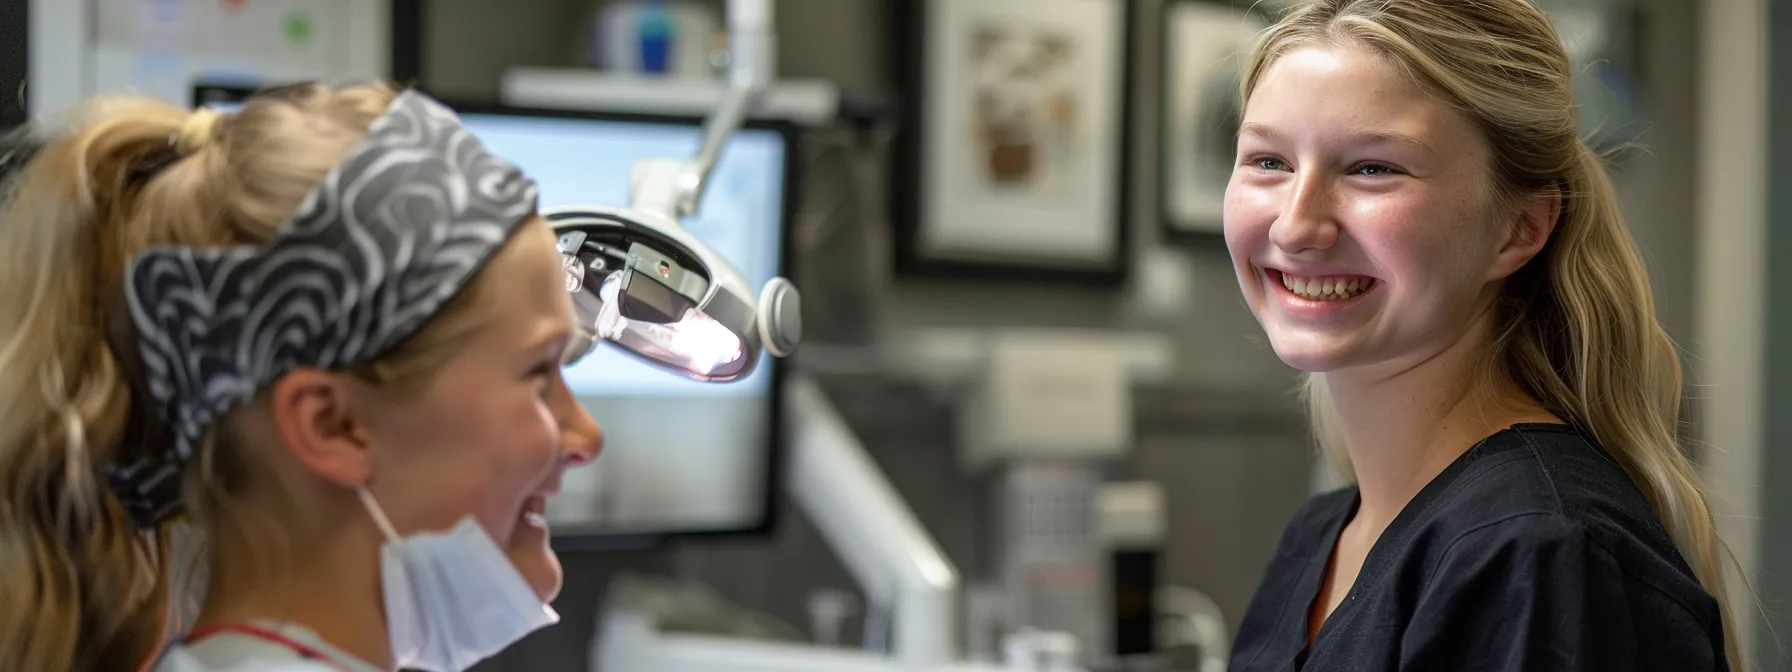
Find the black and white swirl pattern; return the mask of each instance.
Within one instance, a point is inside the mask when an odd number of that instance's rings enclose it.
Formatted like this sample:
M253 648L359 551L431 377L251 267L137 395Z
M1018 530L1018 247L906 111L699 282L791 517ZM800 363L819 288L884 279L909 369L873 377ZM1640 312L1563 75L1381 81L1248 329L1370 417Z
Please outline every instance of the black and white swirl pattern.
M179 513L178 474L205 433L222 415L297 366L336 369L372 361L418 330L449 301L537 207L537 185L509 162L488 152L447 107L410 90L399 96L365 136L308 196L276 236L264 245L216 249L157 247L136 258L128 274L128 298L151 394L173 434L173 453L115 466L112 482L141 526L152 526Z

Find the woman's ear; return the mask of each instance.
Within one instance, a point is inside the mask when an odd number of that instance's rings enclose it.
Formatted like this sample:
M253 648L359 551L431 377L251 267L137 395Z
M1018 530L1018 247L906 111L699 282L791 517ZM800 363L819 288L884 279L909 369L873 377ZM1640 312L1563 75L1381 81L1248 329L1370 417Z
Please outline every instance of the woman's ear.
M346 487L353 487L365 482L372 473L371 434L357 409L362 405L351 402L354 382L341 375L313 368L300 368L285 374L269 388L269 408L277 434L287 449L300 464L317 476Z
M1535 195L1522 202L1516 214L1516 220L1511 222L1506 237L1497 253L1488 280L1501 280L1516 272L1542 251L1553 234L1562 211L1562 196L1558 189L1553 188Z

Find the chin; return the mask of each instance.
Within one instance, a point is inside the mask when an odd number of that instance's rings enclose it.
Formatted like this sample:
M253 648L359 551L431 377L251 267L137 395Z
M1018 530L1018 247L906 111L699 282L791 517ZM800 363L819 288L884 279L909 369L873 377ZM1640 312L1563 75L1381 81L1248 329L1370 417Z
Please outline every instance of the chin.
M518 548L514 546L509 554L511 560L523 577L543 602L551 602L560 592L563 581L563 570L556 554L544 545L536 545L532 548Z
M544 602L553 600L561 588L563 577L562 567L551 545L551 532L543 515L545 511L545 499L540 497L531 497L512 526L505 546L506 554L520 573Z
M1344 344L1337 343L1328 335L1312 334L1280 335L1271 330L1269 337L1272 348L1280 360L1292 368L1309 373L1327 373L1350 367L1354 359Z
M1331 359L1323 355L1302 352L1296 353L1289 353L1277 350L1278 357L1288 366L1304 373L1319 374L1327 373L1342 368L1334 364Z

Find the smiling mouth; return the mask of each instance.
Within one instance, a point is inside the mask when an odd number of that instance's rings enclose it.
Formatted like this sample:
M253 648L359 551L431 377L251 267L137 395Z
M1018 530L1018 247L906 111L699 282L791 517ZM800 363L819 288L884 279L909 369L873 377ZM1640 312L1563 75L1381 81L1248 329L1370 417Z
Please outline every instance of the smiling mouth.
M546 527L547 523L545 516L546 497L537 495L531 497L526 500L519 517L522 522L533 526Z
M1299 298L1310 301L1321 302L1328 302L1349 300L1369 291L1378 285L1379 281L1372 277L1356 275L1298 276L1274 269L1267 269L1273 280L1280 282L1284 288Z

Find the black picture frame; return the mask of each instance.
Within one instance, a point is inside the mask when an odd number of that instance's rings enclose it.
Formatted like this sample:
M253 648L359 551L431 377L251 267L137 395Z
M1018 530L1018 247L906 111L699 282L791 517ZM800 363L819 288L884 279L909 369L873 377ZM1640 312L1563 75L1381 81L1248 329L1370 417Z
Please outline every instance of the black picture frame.
M389 64L391 79L402 86L423 87L425 74L423 64L427 42L426 38L427 10L424 0L392 0L390 26L390 60Z
M901 94L901 124L895 140L890 187L895 270L899 276L965 280L990 280L1114 286L1126 281L1133 257L1131 228L1132 198L1128 184L1133 173L1134 135L1130 121L1134 109L1136 52L1133 38L1138 16L1138 0L896 0L892 4L892 66ZM1078 258L1076 254L1028 253L1021 245L1005 250L992 249L940 251L929 244L929 207L934 190L927 182L945 161L928 150L928 135L937 131L928 121L950 98L938 92L948 84L927 75L932 58L944 58L946 38L929 29L936 12L948 2L952 12L989 12L997 15L1007 8L1028 15L1028 21L1043 21L1056 7L1083 8L1088 5L1111 5L1117 12L1107 39L1111 41L1112 57L1112 67L1085 77L1084 82L1112 75L1115 89L1112 96L1091 98L1112 123L1086 122L1078 130L1093 143L1111 139L1107 161L1088 172L1099 172L1097 194L1107 190L1110 201L1087 208L1107 224L1100 236L1109 253ZM1070 20L1065 30L1092 30ZM1074 86L1063 89L1078 92L1103 88ZM1022 236L1008 236L1003 244L1011 245ZM1014 221L1006 216L991 221ZM1050 212L1048 205L1034 208ZM1013 206L1008 212L1025 211Z
M28 99L31 93L26 86L29 74L30 34L29 0L0 0L0 132L9 131L25 124L30 117Z
M1222 211L1224 194L1234 159L1236 134L1243 108L1238 82L1248 64L1253 39L1273 18L1258 3L1235 0L1164 0L1157 24L1159 29L1158 176L1156 205L1161 239L1170 244L1191 247L1223 246Z

